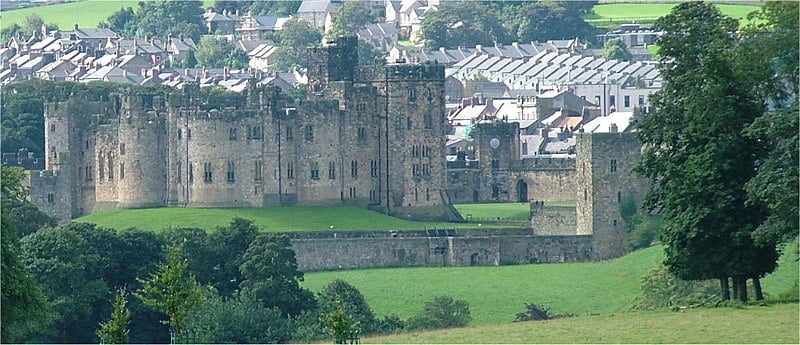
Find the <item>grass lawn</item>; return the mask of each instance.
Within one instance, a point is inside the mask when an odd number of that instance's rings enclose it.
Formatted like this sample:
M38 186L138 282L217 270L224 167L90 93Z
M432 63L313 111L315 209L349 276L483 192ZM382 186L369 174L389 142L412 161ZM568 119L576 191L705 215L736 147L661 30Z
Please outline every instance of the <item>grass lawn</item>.
M600 262L482 267L455 267L376 269L307 273L303 286L317 292L335 278L341 278L358 288L378 315L396 314L403 319L410 317L421 309L424 302L438 295L450 295L458 299L464 299L469 303L474 324L511 323L515 314L522 311L526 302L533 302L549 308L556 314L569 313L578 315L615 313L629 310L630 302L639 294L641 277L663 260L663 247L655 246L612 260ZM789 250L781 259L779 270L762 280L764 293L774 296L789 289L798 278L798 266L796 250ZM492 343L503 342L496 339Z
M665 310L649 312L632 312L613 315L574 317L554 320L479 326L457 329L401 334L374 338L362 339L363 343L634 343L781 343L798 344L798 303L763 306L750 306L743 308L701 308L675 312Z
M645 24L651 24L656 19L668 14L677 3L615 3L613 4L598 4L593 7L593 12L584 16L584 19L592 25L618 29L619 24L634 22ZM717 6L723 14L739 19L741 24L747 23L746 17L748 13L758 10L761 6L738 4L717 4Z
M92 28L118 10L124 7L132 7L136 9L140 0L84 0L78 2L40 6L0 12L0 27L5 28L17 24L22 25L26 17L35 14L39 15L46 23L58 25L61 30L71 30L74 24L78 23L80 27ZM215 0L204 0L202 8L212 7Z
M467 219L469 214L473 219L495 219L499 217L504 220L526 220L530 219L530 203L477 203L475 204L458 204L454 205L464 219ZM551 201L545 202L545 206L569 206L573 207L577 204L573 201Z
M92 223L117 229L124 229L134 227L145 230L156 231L172 226L201 228L211 230L218 226L227 225L235 216L252 220L258 225L268 231L329 231L332 224L334 230L419 230L437 228L476 228L475 224L460 223L424 222L410 221L355 207L297 207L231 208L165 208L114 210L102 212L78 218L74 221Z

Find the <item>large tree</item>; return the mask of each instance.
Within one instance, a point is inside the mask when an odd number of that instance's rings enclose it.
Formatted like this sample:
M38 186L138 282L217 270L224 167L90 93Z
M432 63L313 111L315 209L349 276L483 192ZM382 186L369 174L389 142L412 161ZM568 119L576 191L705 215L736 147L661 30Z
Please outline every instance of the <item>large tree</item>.
M723 15L711 4L692 2L677 5L670 14L656 21L655 27L664 32L660 40L660 69L665 82L663 88L651 97L656 111L640 118L637 124L637 134L645 146L637 170L652 181L646 200L651 209L661 209L665 217L661 237L667 256L664 264L681 279L695 280L717 278L727 292L727 277L733 277L741 298L746 299L746 278L756 278L774 269L777 257L774 244L756 245L751 234L762 220L764 209L747 203L746 182L753 177L755 161L763 152L763 145L745 136L744 131L763 110L763 106L753 91L754 85L746 78L740 77L735 64L737 21Z
M548 40L581 38L587 40L592 39L593 28L581 18L579 14L575 13L578 9L571 7L564 7L564 4L544 2L533 2L527 4L514 13L515 15L508 25L512 28L515 28L516 39L524 42L535 41L543 42Z
M496 42L503 43L509 43L511 38L496 14L485 3L468 1L461 2L447 2L442 4L438 11L427 13L421 24L421 35L426 48L453 47L459 46L492 45Z
M360 29L364 28L367 24L375 22L376 18L367 7L370 3L354 1L345 3L332 17L332 26L326 37L333 38L340 36L354 36Z
M210 68L216 68L228 66L235 68L247 68L249 59L246 52L234 45L226 39L209 36L205 36L201 40L194 55L196 58L197 65Z
M241 343L287 343L291 338L291 328L289 319L282 317L280 310L263 306L260 300L254 294L246 292L238 293L228 298L224 298L209 291L204 301L191 311L187 319L187 340L196 343L220 344Z
M306 68L309 64L309 57L307 49L309 47L319 46L322 38L322 33L306 21L298 18L292 18L285 23L283 28L276 37L278 47L273 61L270 66L281 71L288 71L294 68Z
M377 321L373 312L360 292L357 288L341 279L335 279L319 292L318 296L319 308L319 312L323 315L331 314L340 311L357 321L360 325L363 332L368 333L375 331L377 326Z

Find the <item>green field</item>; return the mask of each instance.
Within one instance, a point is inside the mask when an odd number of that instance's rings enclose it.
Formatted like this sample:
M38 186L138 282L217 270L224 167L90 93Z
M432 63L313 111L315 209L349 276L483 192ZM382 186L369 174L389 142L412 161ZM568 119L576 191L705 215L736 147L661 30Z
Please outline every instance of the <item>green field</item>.
M477 228L476 224L461 223L423 222L410 221L355 207L297 207L231 208L166 208L115 210L101 212L78 218L74 221L92 223L116 229L137 228L145 230L156 231L169 227L191 227L212 230L218 226L227 225L235 216L252 220L259 226L268 231L321 231L336 230L411 230L467 228Z
M475 219L489 219L494 220L498 217L502 220L530 220L530 203L477 203L475 204L456 204L454 205L464 219L469 220L470 218ZM573 201L555 201L553 202L545 202L545 206L564 206L573 207L577 204Z
M613 4L598 4L593 7L593 13L584 16L584 19L591 24L595 25L604 26L609 23L616 25L623 23L634 21L638 23L651 23L658 18L668 14L677 3L617 3ZM729 4L717 4L717 6L723 14L727 15L744 22L749 13L758 10L761 6L751 5Z
M617 315L587 316L544 321L490 325L426 332L400 334L391 336L363 339L363 343L565 343L720 343L724 344L743 343L779 343L798 344L798 304L778 304L767 306L751 306L744 308L705 308L691 309L680 312L665 311L621 313Z
M108 18L111 14L124 7L132 7L135 9L141 0L84 0L76 2L33 7L0 12L0 27L4 28L9 27L15 24L21 25L26 20L24 19L32 14L38 14L47 24L55 24L62 30L70 30L76 22L81 27L97 27L98 23ZM203 0L203 9L214 5L214 0Z
M340 278L356 286L365 296L369 304L379 315L396 314L403 319L409 317L421 309L424 302L437 295L449 295L469 302L474 324L511 322L516 313L522 311L526 302L532 302L546 306L556 314L569 313L579 315L616 313L629 309L630 303L640 292L640 277L656 266L663 258L663 247L655 246L617 259L600 262L483 267L454 267L377 269L307 273L304 285L314 291L318 291L335 278ZM789 289L798 279L797 251L789 250L781 259L779 270L763 279L762 284L766 295L776 295Z

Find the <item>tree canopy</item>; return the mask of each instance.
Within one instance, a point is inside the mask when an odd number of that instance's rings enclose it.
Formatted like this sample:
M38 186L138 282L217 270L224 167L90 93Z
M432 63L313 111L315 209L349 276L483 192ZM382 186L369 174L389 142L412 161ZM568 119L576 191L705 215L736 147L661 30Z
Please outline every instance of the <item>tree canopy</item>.
M131 7L121 9L110 16L101 26L105 26L126 37L152 37L165 38L169 36L177 37L182 36L190 38L197 42L205 31L202 21L202 1L190 0L154 0L139 2L135 12Z
M211 36L203 36L194 55L197 65L210 68L230 67L239 69L248 67L248 54L224 38L218 38ZM187 61L188 65L192 61Z
M631 56L627 49L627 47L620 37L607 40L603 48L602 57L606 59L612 59L626 61L630 60Z
M294 68L303 68L308 67L309 59L307 48L321 45L322 33L308 22L298 18L290 18L284 25L283 29L276 35L277 45L277 49L274 60L271 67L281 71L289 71Z

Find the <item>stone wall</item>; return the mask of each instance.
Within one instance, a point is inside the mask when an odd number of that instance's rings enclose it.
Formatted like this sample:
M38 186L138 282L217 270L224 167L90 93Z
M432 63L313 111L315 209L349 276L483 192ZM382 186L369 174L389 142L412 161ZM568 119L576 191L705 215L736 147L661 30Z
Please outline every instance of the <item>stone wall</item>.
M328 236L317 238L293 238L292 243L300 270L305 271L388 267L451 266L494 266L504 264L518 264L586 261L591 259L591 236L545 236L523 235L501 235L495 236L397 237L362 237L332 238Z
M539 235L576 235L577 220L576 207L541 206L537 204L531 204L531 224L534 234Z

